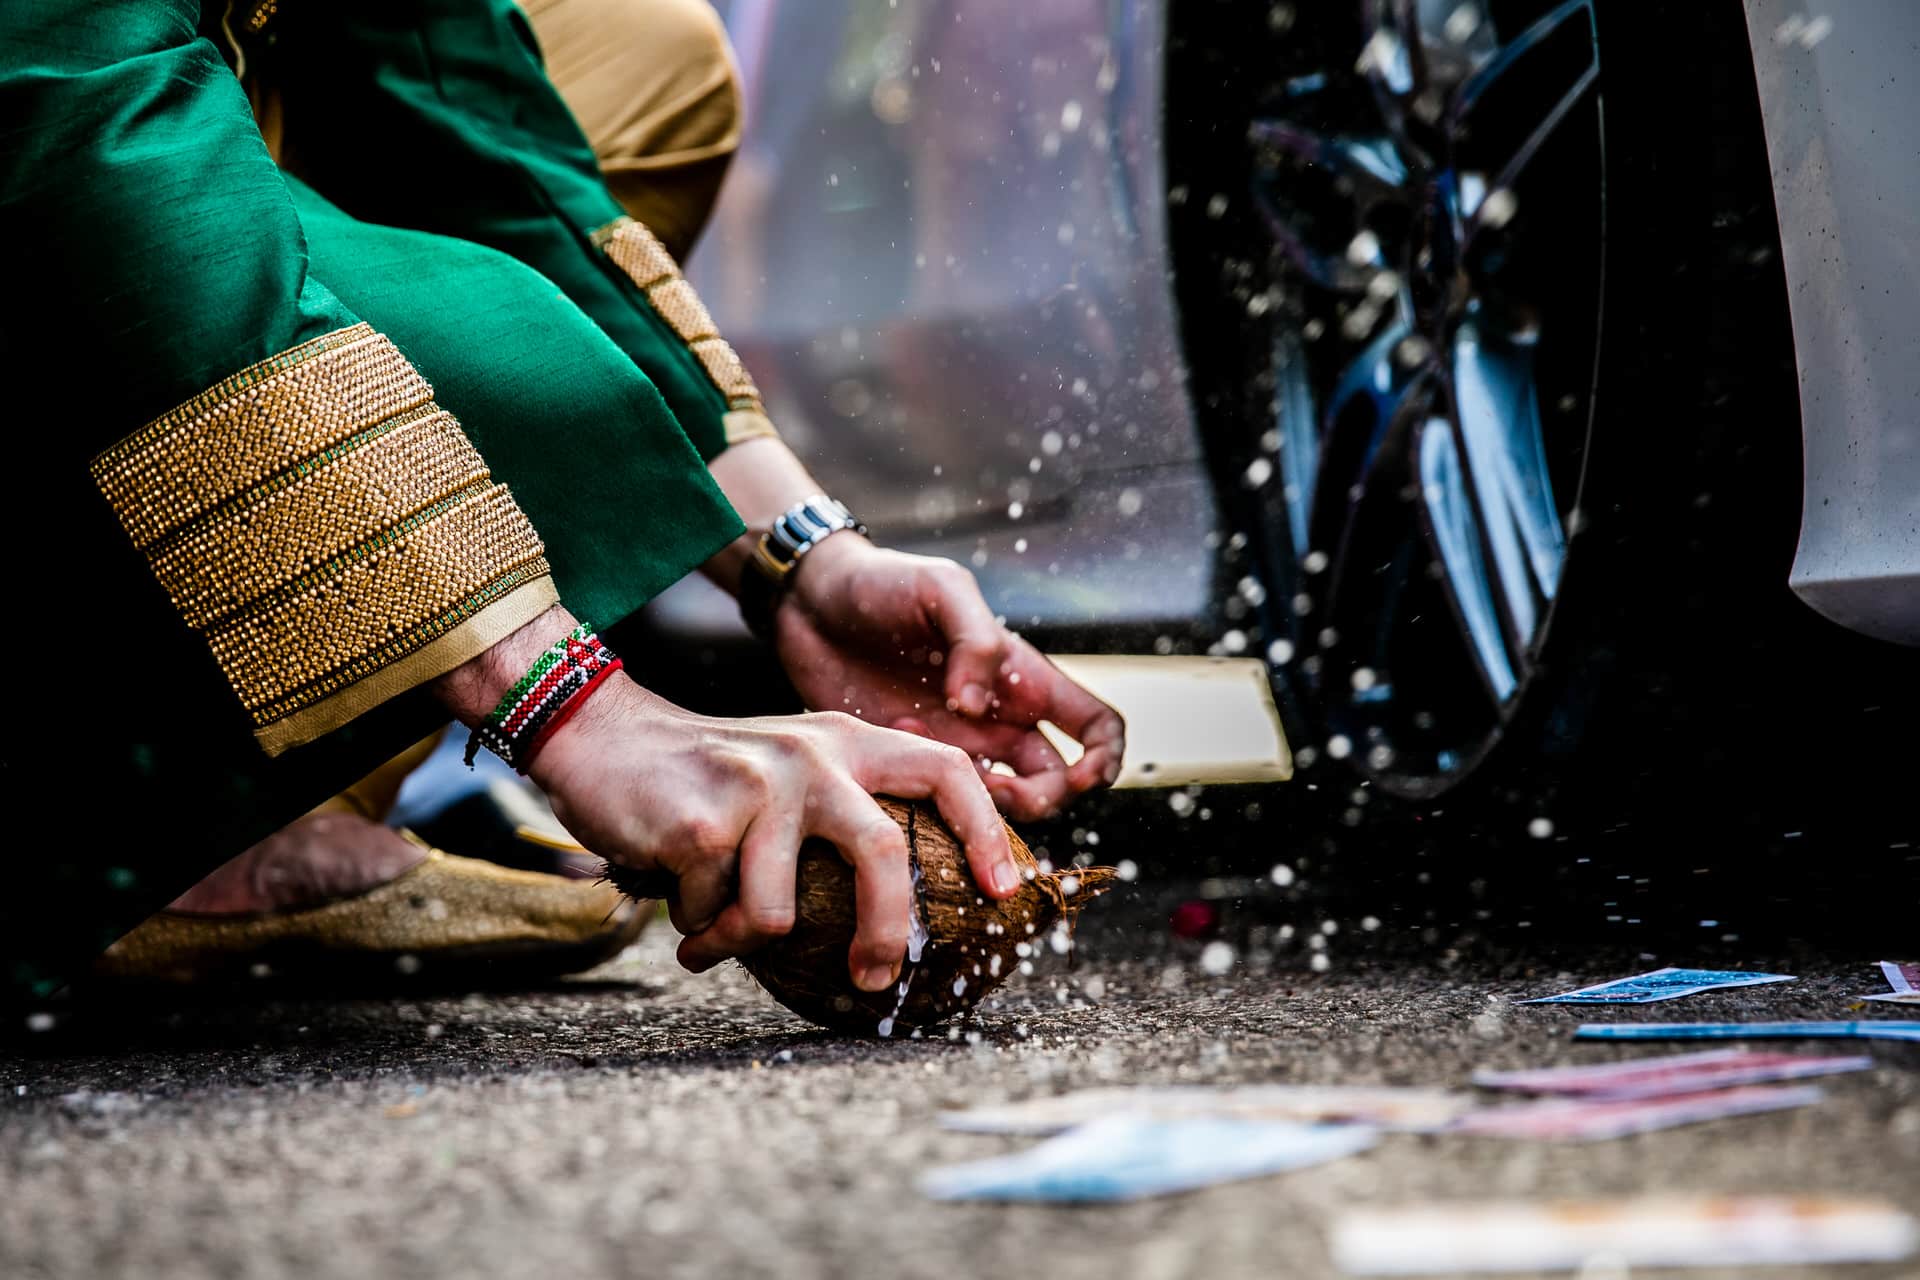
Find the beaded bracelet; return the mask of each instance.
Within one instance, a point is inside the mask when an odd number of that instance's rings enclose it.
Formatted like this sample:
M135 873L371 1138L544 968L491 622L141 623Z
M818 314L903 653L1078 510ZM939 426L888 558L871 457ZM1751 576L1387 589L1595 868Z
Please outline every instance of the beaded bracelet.
M622 660L611 652L586 623L581 623L564 639L552 645L512 687L482 724L473 729L464 759L471 768L481 745L485 747L523 774L550 735L564 724L607 677L624 666Z

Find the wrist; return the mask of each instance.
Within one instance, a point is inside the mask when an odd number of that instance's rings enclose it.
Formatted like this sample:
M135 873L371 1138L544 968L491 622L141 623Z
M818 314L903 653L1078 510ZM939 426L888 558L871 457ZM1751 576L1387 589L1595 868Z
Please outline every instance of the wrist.
M825 556L837 558L849 542L866 542L867 529L844 504L818 492L784 510L758 537L747 565L743 568L737 593L741 614L749 629L765 641L775 638L774 619L779 606L791 592L803 563ZM860 535L856 540L835 536L847 533Z
M791 507L823 489L785 443L775 438L757 438L734 445L711 460L708 470L749 531L716 554L702 567L707 576L730 594L737 595L761 534Z
M435 680L430 687L454 718L470 728L484 722L506 694L547 649L568 635L578 622L563 606L555 605L479 655Z
M776 602L784 603L790 600L809 610L836 593L848 576L858 572L858 565L878 550L866 536L855 536L855 530L843 530L824 538L813 546L804 557L795 563Z
M632 680L622 671L611 676L602 690L580 707L577 714L555 730L545 741L528 766L526 776L557 801L572 793L571 782L593 761L613 750L612 734L615 727L671 706Z

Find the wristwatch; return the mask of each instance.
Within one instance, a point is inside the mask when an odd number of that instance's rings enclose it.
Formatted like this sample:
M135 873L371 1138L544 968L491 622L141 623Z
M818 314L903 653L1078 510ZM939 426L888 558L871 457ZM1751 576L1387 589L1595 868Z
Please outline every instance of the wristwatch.
M791 507L760 535L739 583L738 602L744 622L757 637L772 639L774 614L802 557L827 537L846 530L867 537L868 529L844 504L824 494L815 494Z

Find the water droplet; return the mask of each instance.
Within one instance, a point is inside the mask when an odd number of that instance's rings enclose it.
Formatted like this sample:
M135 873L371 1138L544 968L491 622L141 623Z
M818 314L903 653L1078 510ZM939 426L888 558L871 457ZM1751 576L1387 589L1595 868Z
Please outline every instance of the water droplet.
M1506 225L1514 216L1517 211L1517 197L1511 190L1503 188L1489 193L1481 208L1479 216L1482 224L1488 227L1497 229Z
M1329 738L1326 745L1327 754L1335 759L1345 759L1351 754L1352 742L1347 736L1336 734Z
M1267 653L1268 661L1275 666L1284 665L1292 660L1295 652L1293 644L1285 639L1275 639L1268 647Z
M1247 466L1242 477L1242 484L1249 489L1256 489L1262 487L1271 479L1274 470L1272 462L1264 457L1256 457Z
M1270 879L1276 886L1285 887L1292 885L1296 878L1295 871L1288 865L1283 863L1274 865L1271 869L1269 875Z
M1138 866L1133 860L1123 859L1116 865L1116 873L1119 879L1125 882L1132 882L1138 878Z
M1236 953L1231 945L1223 941L1216 940L1207 944L1199 958L1199 965L1204 972L1213 976L1221 976L1230 971L1236 961Z
M1551 819L1544 817L1537 817L1529 822L1527 830L1529 835L1536 839L1548 839L1554 834L1555 826Z

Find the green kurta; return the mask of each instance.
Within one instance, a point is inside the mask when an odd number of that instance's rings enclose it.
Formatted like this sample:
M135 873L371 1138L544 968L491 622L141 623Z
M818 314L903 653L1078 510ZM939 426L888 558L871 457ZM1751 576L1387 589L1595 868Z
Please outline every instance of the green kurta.
M171 491L107 503L88 470L94 455L243 369L359 324L371 325L432 384L432 400L351 437L356 462L430 412L460 459L476 446L487 470L461 477L461 492L517 505L538 535L545 564L566 605L608 628L741 532L702 463L726 446L728 413L758 406L717 386L697 348L603 252L594 235L620 218L581 136L541 72L521 15L505 0L301 0L262 57L285 94L292 181L267 154L244 93L193 0L12 0L0 14L0 352L11 394L4 417L16 489L4 511L17 582L6 634L13 731L0 754L18 876L0 893L6 974L17 991L43 996L114 938L224 860L413 741L443 718L419 691L394 696L318 740L270 759L253 740L230 655L218 664L148 560L198 528L190 520L139 552L128 537L144 518L166 528ZM405 472L331 498L371 529ZM186 452L185 494L235 459ZM268 424L276 439L314 427L295 408ZM220 385L222 412L256 395L250 380ZM483 619L497 590L489 585L451 616ZM330 573L341 555L318 544L306 558ZM249 502L296 472L284 471L243 493Z

